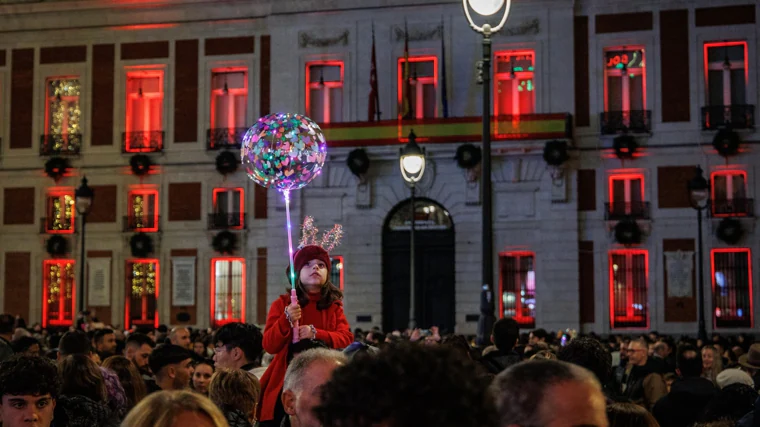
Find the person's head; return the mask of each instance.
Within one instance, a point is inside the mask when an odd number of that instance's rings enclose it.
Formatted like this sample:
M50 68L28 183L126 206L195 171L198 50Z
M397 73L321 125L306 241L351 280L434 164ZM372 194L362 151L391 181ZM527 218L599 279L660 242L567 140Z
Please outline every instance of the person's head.
M199 427L228 427L228 422L218 407L206 397L191 391L161 391L152 394L145 398L132 410L128 413L120 427L184 427L188 426Z
M213 341L215 348L215 353L213 357L216 368L223 368L238 369L245 365L258 361L263 351L263 336L260 329L253 325L236 322L226 324L217 330L213 337Z
M668 356L668 348L667 344L662 341L659 341L654 344L653 351L653 356L664 359Z
M120 383L124 389L127 400L127 408L131 409L145 397L147 392L144 380L142 379L136 366L129 360L125 357L121 356L111 356L104 361L102 366L114 372L118 377Z
M320 403L321 387L330 379L334 370L347 363L347 358L342 352L326 349L311 349L301 353L291 361L285 375L281 400L285 411L289 416L293 427L319 427L320 424L312 410Z
M190 333L188 329L183 327L177 327L172 329L169 336L171 344L190 349L191 344Z
M51 360L44 358L20 355L16 355L0 364L0 422L3 427L19 427L32 425L36 427L49 427L52 420L56 401L59 394L60 384L57 368Z
M613 403L607 406L607 415L610 427L660 427L655 418L647 410L640 406L632 403Z
M491 339L493 343L499 351L504 352L512 351L519 338L519 325L513 318L502 318L495 322L493 327Z
M156 384L164 390L181 390L189 386L192 369L192 353L185 348L170 344L165 344L155 349L149 357L149 364L151 371L156 375Z
M610 380L612 371L612 359L611 355L600 342L595 339L588 337L580 337L571 341L565 346L560 348L557 355L559 360L577 365L585 368L592 372L601 384L608 384Z
M718 364L720 357L717 349L712 345L707 345L702 348L701 354L702 352L703 369L705 372L710 371L714 369L714 365Z
M16 320L14 316L9 314L0 314L0 335L9 336L13 334L15 327L15 322Z
M677 353L677 373L684 378L696 378L701 376L703 368L703 363L701 354L695 346L689 344L685 344L680 346Z
M114 331L110 329L99 329L95 331L93 340L95 344L95 348L97 352L103 354L107 355L111 355L115 353L117 343L116 342Z
M209 391L209 384L214 373L214 361L205 359L194 364L194 370L192 376L191 386L193 390L205 395L208 395Z
M206 358L207 356L206 345L202 339L196 339L193 343L193 352L199 356Z
M607 427L608 423L605 410L605 399L598 381L591 372L579 366L565 362L545 360L533 360L512 366L498 375L491 386L496 400L500 427L560 427L583 426Z
M716 378L716 384L721 390L734 384L742 384L754 388L755 386L753 378L747 373L739 369L726 369L719 373Z
M88 356L92 351L91 341L85 332L78 330L66 332L59 341L58 350L59 350L58 355L59 359L70 355L79 354Z
M758 397L758 394L752 386L745 384L735 383L722 388L716 397L711 400L704 409L701 417L702 421L717 421L727 419L736 422L753 410L754 404Z
M529 342L529 344L534 345L540 342L546 342L548 335L547 331L544 329L540 328L535 330L530 333Z
M105 381L97 364L88 357L82 354L74 354L65 357L58 362L58 370L62 381L60 393L67 396L83 396L98 402L105 403L107 398L107 390Z
M149 361L149 357L155 347L155 343L147 335L140 333L133 333L126 339L125 353L125 357L133 363L142 372L148 371Z
M331 262L330 257L327 251L321 247L316 245L307 245L297 251L294 256L294 264L295 270L298 274L298 280L304 291L308 294L319 294L324 286L327 284L329 273L331 269Z
M628 354L630 363L636 366L643 366L647 363L648 359L648 343L643 339L635 339L637 340L632 340L628 347Z
M422 346L409 343L403 343L387 347L374 356L357 358L334 371L332 377L322 388L321 403L313 410L322 425L339 425L356 427L426 425L440 427L494 427L495 411L494 404L483 378L475 375L476 366L455 351L444 346Z
M39 356L41 353L41 347L39 342L37 339L30 336L24 336L12 342L11 345L13 349L16 354L24 354L30 356Z
M215 373L208 387L209 399L225 412L238 411L245 415L250 421L254 421L258 401L260 396L261 388L260 382L256 376L246 371L238 369L221 369Z

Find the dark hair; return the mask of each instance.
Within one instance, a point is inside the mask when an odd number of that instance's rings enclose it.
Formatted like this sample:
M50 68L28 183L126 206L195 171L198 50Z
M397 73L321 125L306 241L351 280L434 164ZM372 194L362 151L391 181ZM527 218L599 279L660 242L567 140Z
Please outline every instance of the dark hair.
M136 332L129 335L129 336L126 340L126 346L133 344L140 348L143 345L147 345L153 348L156 346L155 342L151 338L146 335L141 333Z
M708 422L718 421L728 419L735 421L739 420L745 415L753 410L755 401L758 397L758 393L751 387L745 384L736 383L727 386L720 391L708 404L702 416L701 421Z
M494 344L499 351L503 352L507 352L512 350L519 337L519 325L513 318L502 318L495 322L492 333L494 342Z
M442 346L451 348L460 353L464 358L472 359L472 349L469 344L466 338L462 335L446 335L441 341Z
M110 356L103 363L103 367L112 370L118 377L120 383L124 390L127 401L127 410L130 410L146 396L147 392L145 382L141 377L136 365L126 358L122 356Z
M0 314L0 334L9 334L14 332L15 322L15 317L9 314Z
M295 343L290 343L287 358L287 362L288 364L299 354L309 350L322 348L323 349L329 349L330 347L322 341L314 339L303 339Z
M632 403L613 403L607 406L607 415L610 427L659 427L659 425L654 417L647 410L640 406Z
M38 396L50 394L53 399L57 398L59 394L60 382L58 371L53 361L42 357L21 355L15 355L0 364L0 400L4 395L25 396L29 395Z
M328 277L328 278L321 290L321 297L317 304L317 309L321 311L329 308L334 302L343 300L343 292L333 284ZM307 306L310 302L306 293L303 289L300 281L300 277L296 277L296 288L299 304L302 308ZM291 291L291 287L287 285L286 291L289 295Z
M685 378L696 378L701 376L703 369L703 365L701 353L695 346L688 344L684 344L678 348L677 357L677 367L681 376ZM694 355L686 355L690 352L694 352Z
M70 331L64 334L59 342L59 354L62 356L66 356L76 354L82 354L87 355L92 352L92 345L90 340L85 332L78 330Z
M228 349L232 349L236 347L240 348L243 352L248 362L254 362L260 358L263 352L263 336L261 330L254 325L236 322L225 324L214 333L213 342L216 346L220 341Z
M26 351L34 345L40 345L39 341L35 338L30 336L22 336L10 343L12 348L15 353L22 353Z
M612 359L611 355L600 342L592 338L586 337L581 337L571 341L565 346L560 348L557 354L559 360L581 366L589 370L594 374L601 384L607 385L610 380L612 369Z
M422 346L408 343L386 347L375 356L356 358L350 363L336 369L330 381L323 386L320 405L313 410L323 425L349 425L355 427L369 427L384 423L397 427L426 425L468 427L487 427L496 425L496 411L485 381L472 374L476 366L453 350L439 346Z
M81 354L72 354L60 360L58 366L58 370L62 381L61 390L61 395L76 396L83 396L91 399L97 402L105 403L107 398L107 390L105 382L99 367L88 356Z
M111 329L99 329L95 331L93 335L93 339L96 344L101 342L105 336L110 334L114 334L114 331Z
M156 348L149 356L149 366L152 372L156 375L160 375L161 370L165 367L170 365L177 364L185 360L193 358L193 353L186 349L180 346L169 344L165 344Z
M539 339L542 339L547 340L548 338L548 334L546 330L542 328L540 328L532 331L533 336Z

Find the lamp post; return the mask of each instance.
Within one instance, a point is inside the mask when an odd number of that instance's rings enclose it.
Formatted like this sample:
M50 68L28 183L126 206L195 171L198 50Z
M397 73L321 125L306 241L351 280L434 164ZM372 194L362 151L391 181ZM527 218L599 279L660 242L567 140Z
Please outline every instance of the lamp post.
M698 312L698 338L705 342L707 338L705 322L704 297L703 256L702 217L702 212L710 207L710 187L708 182L703 175L703 171L699 165L695 169L695 176L688 183L687 187L691 204L697 212L698 244L697 264Z
M84 296L85 290L85 265L86 261L85 240L86 220L91 208L94 195L94 191L87 184L88 180L83 176L80 187L75 192L75 204L77 212L81 218L81 251L79 284L78 300L77 304L78 312L82 312L85 308L85 300Z
M462 0L465 15L472 29L483 35L482 46L482 60L478 62L479 81L483 85L482 132L482 232L482 273L481 316L478 327L478 336L477 340L479 344L486 344L491 333L492 325L495 320L494 310L493 269L492 210L491 158L491 36L500 30L505 24L511 8L511 0ZM494 27L486 23L481 26L477 25L473 20L469 9L484 17L489 17L499 13L503 13L499 23Z
M425 171L425 150L417 145L416 140L416 136L412 130L409 135L409 141L404 148L400 149L400 167L403 179L411 189L411 213L410 236L410 299L409 322L409 329L412 330L416 327L415 312L415 294L416 288L415 265L415 205L416 201L415 197L416 183L420 181Z

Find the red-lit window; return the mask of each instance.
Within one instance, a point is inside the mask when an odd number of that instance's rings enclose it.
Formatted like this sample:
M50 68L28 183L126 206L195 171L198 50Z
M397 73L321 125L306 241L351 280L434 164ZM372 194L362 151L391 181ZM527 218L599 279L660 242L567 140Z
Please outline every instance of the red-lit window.
M534 74L535 56L533 51L507 51L496 53L495 74L495 102L495 116L535 114L535 85Z
M750 249L743 248L739 249L713 249L711 253L711 263L713 294L713 303L714 325L719 328L751 328L753 324L752 274Z
M212 298L211 305L213 324L217 327L230 322L245 322L245 260L241 258L214 258L211 262L211 294Z
M132 325L138 325L158 327L159 323L158 309L157 304L159 293L159 261L156 259L136 259L126 261L126 287L127 291L126 300L126 311L125 322L127 329Z
M158 231L159 218L158 201L158 194L157 190L133 190L129 192L128 203L128 228L135 231L148 232L154 232Z
M47 79L46 86L46 95L45 134L52 135L54 145L62 145L57 147L51 147L57 151L65 150L69 134L81 134L81 112L79 104L79 99L81 86L78 78L58 77Z
M211 89L211 129L233 129L245 127L247 123L248 81L246 68L226 68L212 70Z
M617 250L609 252L610 300L610 319L612 328L647 328L649 324L648 309L648 252L644 250Z
M70 326L73 321L75 310L75 260L68 260L56 259L54 260L44 260L43 265L43 300L42 304L43 310L43 327L54 326Z
M426 118L435 118L437 114L438 58L433 56L409 57L408 67L403 57L398 59L398 91L399 113L400 117L421 119ZM408 94L406 94L405 86L408 90Z
M74 232L75 222L75 212L76 214L74 192L72 189L62 189L58 190L51 190L47 196L46 208L45 229L47 233L54 234L69 234Z
M747 52L747 43L743 41L730 42L710 43L704 44L705 72L705 77L708 105L713 106L721 106L742 105L747 102L746 88L748 79Z
M163 126L163 99L164 95L163 86L163 71L159 70L152 71L129 72L127 76L126 99L126 144L125 148L127 152L154 151L161 149L162 137L153 134L162 132Z
M344 260L343 256L335 256L331 256L331 265L330 280L332 284L339 287L342 292L344 288Z
M605 91L604 104L606 112L621 112L625 127L630 125L630 112L646 110L646 68L643 49L637 48L631 49L613 49L605 51L605 72L604 87Z
M343 61L318 61L306 63L306 107L308 116L319 123L334 123L343 121L343 100L344 66Z
M231 228L236 229L244 228L244 205L243 188L215 188L213 191L213 201L214 223L217 227Z
M643 209L644 195L644 178L643 174L617 174L609 176L609 205L610 213L616 215L635 215Z
M499 258L500 278L500 317L512 317L523 326L531 328L535 326L536 287L535 266L535 254L528 252L502 253Z
M711 173L712 183L711 187L712 191L712 211L714 216L746 216L750 208L746 192L746 185L747 177L746 172L733 170L724 170Z

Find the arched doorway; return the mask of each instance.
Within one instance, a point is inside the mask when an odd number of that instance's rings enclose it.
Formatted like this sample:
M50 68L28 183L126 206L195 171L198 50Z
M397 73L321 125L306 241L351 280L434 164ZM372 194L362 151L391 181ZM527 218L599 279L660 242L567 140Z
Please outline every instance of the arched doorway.
M454 332L455 320L455 236L454 225L448 211L434 200L418 197L415 201L415 243L416 260L415 269L416 281L415 304L415 317L418 327L426 329L437 325L443 332ZM408 328L410 303L410 249L411 203L408 198L393 208L386 219L383 231L383 262L382 283L383 329L386 331L401 330Z

